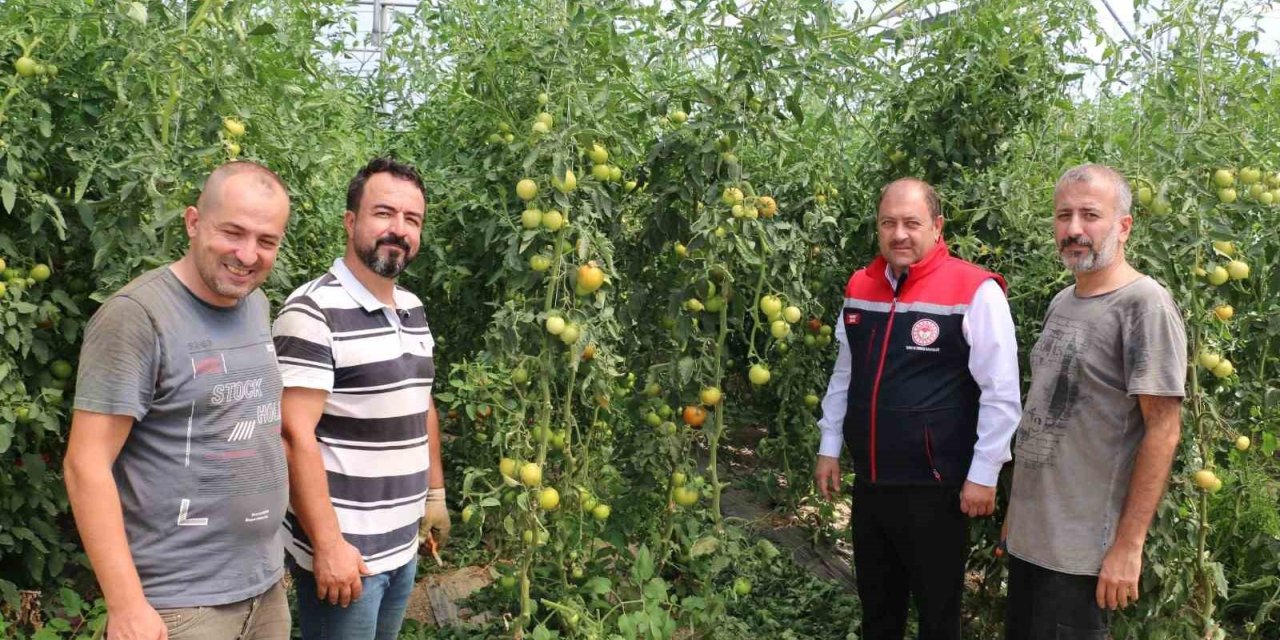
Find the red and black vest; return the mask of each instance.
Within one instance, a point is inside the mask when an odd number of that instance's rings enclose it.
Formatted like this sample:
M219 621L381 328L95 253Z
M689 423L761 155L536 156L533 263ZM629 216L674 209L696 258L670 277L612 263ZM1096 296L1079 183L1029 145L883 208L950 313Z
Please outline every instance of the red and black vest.
M858 481L889 485L959 485L966 478L976 442L980 389L968 370L970 348L963 335L961 322L980 284L993 278L1004 288L1004 278L951 255L944 242L939 242L922 260L905 270L895 291L885 276L887 263L882 256L854 274L847 285L842 320L850 348L851 365L847 412L843 425L844 436L852 454Z

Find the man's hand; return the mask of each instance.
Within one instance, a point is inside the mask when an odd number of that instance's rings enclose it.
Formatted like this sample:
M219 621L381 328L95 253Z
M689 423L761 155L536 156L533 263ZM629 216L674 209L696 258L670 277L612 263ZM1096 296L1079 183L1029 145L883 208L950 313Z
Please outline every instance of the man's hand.
M146 601L142 601L138 604L117 610L109 608L107 615L107 632L106 637L112 640L168 640L167 627L157 612Z
M1097 603L1100 608L1112 610L1122 609L1137 601L1139 594L1138 588L1142 562L1142 549L1116 543L1110 548L1104 557L1096 590Z
M446 490L442 487L430 489L426 501L426 511L420 527L419 542L425 542L429 532L434 538L438 547L443 547L447 541L451 527L450 519L445 502Z
M313 572L317 585L317 597L321 600L326 600L332 605L347 606L361 597L362 589L361 577L371 573L363 560L359 550L344 539L339 539L335 544L317 547L313 559Z
M818 454L815 471L815 478L818 490L824 499L829 500L835 495L839 495L841 478L838 458L821 455Z
M995 507L996 488L982 485L966 480L962 488L960 496L960 508L968 517L979 517L991 515L994 511Z

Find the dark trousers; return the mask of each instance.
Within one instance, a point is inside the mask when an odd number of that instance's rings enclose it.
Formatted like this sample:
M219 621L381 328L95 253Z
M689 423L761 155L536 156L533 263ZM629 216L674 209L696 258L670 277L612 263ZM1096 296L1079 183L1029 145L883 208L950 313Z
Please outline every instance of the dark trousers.
M1107 640L1109 636L1109 613L1097 606L1096 595L1097 577L1061 573L1009 556L1009 572L1005 627L1005 640Z
M960 510L959 487L891 487L854 483L852 521L857 588L863 607L862 629L859 637L863 640L903 640L907 620L909 599L915 603L919 620L918 640L960 640L961 601L968 542L967 535L968 519Z

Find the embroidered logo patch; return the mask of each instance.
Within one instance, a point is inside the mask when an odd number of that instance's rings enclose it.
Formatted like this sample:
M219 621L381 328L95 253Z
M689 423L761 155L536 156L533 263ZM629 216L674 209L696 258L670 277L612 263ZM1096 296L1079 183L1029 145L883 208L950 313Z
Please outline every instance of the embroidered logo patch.
M860 324L861 316L859 312L848 310L846 310L844 316L844 322L847 326Z
M939 338L940 332L940 327L935 321L928 319L920 319L913 324L911 331L911 337L913 342L918 346L928 346L933 344Z

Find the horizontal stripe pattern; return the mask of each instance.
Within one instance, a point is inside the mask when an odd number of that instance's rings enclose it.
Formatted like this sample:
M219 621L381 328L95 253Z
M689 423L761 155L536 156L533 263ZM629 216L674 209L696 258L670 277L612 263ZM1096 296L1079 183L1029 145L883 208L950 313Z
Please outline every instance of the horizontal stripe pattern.
M322 440L362 443L395 442L410 440L422 434L426 414L416 413L380 419L375 425L370 425L359 418L331 415L323 415L316 428L316 437Z
M898 313L916 312L937 315L963 315L968 312L969 304L944 305L922 302L878 302L855 298L844 298L844 308L863 310L871 312L888 313L892 307Z
M333 349L340 349L344 352L343 363L344 367L353 367L361 365L371 365L378 366L407 355L423 358L428 357L434 350L434 341L429 334L424 336L410 334L404 330L399 337L394 328L380 329L378 333L368 333L343 339L334 338ZM406 352L406 345L414 350Z
M392 475L370 478L346 475L332 472L327 473L330 494L334 501L350 506L356 503L377 504L394 502L405 496L417 496L426 492L427 482L425 474L413 473L396 476Z
M419 502L416 508L403 509L401 520L407 521L403 525L387 531L364 533L348 531L348 527L355 529L360 528L344 520L345 509L336 508L345 540L361 551L362 558L372 573L381 573L395 569L413 560L417 551L419 521L424 511L424 502ZM292 510L285 515L283 528L288 539L286 548L298 563L306 570L313 570L314 547Z
M342 289L324 288L310 295L321 299L316 301L322 308L328 324L335 335L345 335L355 332L369 331L376 328L387 329L393 328L389 319L379 313L376 319L370 319L366 308L354 300L338 301L336 305L329 304L329 298L336 298L342 293ZM399 325L408 329L426 329L425 316L415 317L411 315L406 318L401 318ZM397 304L401 296L397 295ZM399 306L400 310L408 307Z
M280 335L273 338L278 359L286 359L292 363L306 365L331 371L333 367L332 351L328 345L315 342L305 338L292 335Z
M425 474L428 466L428 452L425 438L417 447L392 449L377 449L336 447L320 441L321 456L324 461L326 470L350 476L365 477L381 477L389 475L401 475L417 472Z
M360 363L348 362L335 377L335 391L355 392L360 389L390 385L404 381L402 371L428 371L431 375L423 379L430 381L434 374L434 366L431 358L418 353L401 353L398 357L385 359L376 362Z
M412 560L417 548L417 526L424 512L430 459L426 423L434 377L433 341L421 300L403 288L395 287L396 310L386 308L338 260L327 274L297 289L287 300L274 326L277 355L286 386L320 387L330 392L315 432L328 480L330 496L343 536L358 549L373 572L391 570ZM303 568L310 568L311 544L292 512L285 518L290 552Z
M327 414L335 416L369 419L377 419L403 416L413 412L425 415L429 404L426 395L430 391L431 385L429 381L405 388L401 388L377 394L331 392L326 408ZM423 422L425 431L425 417Z

